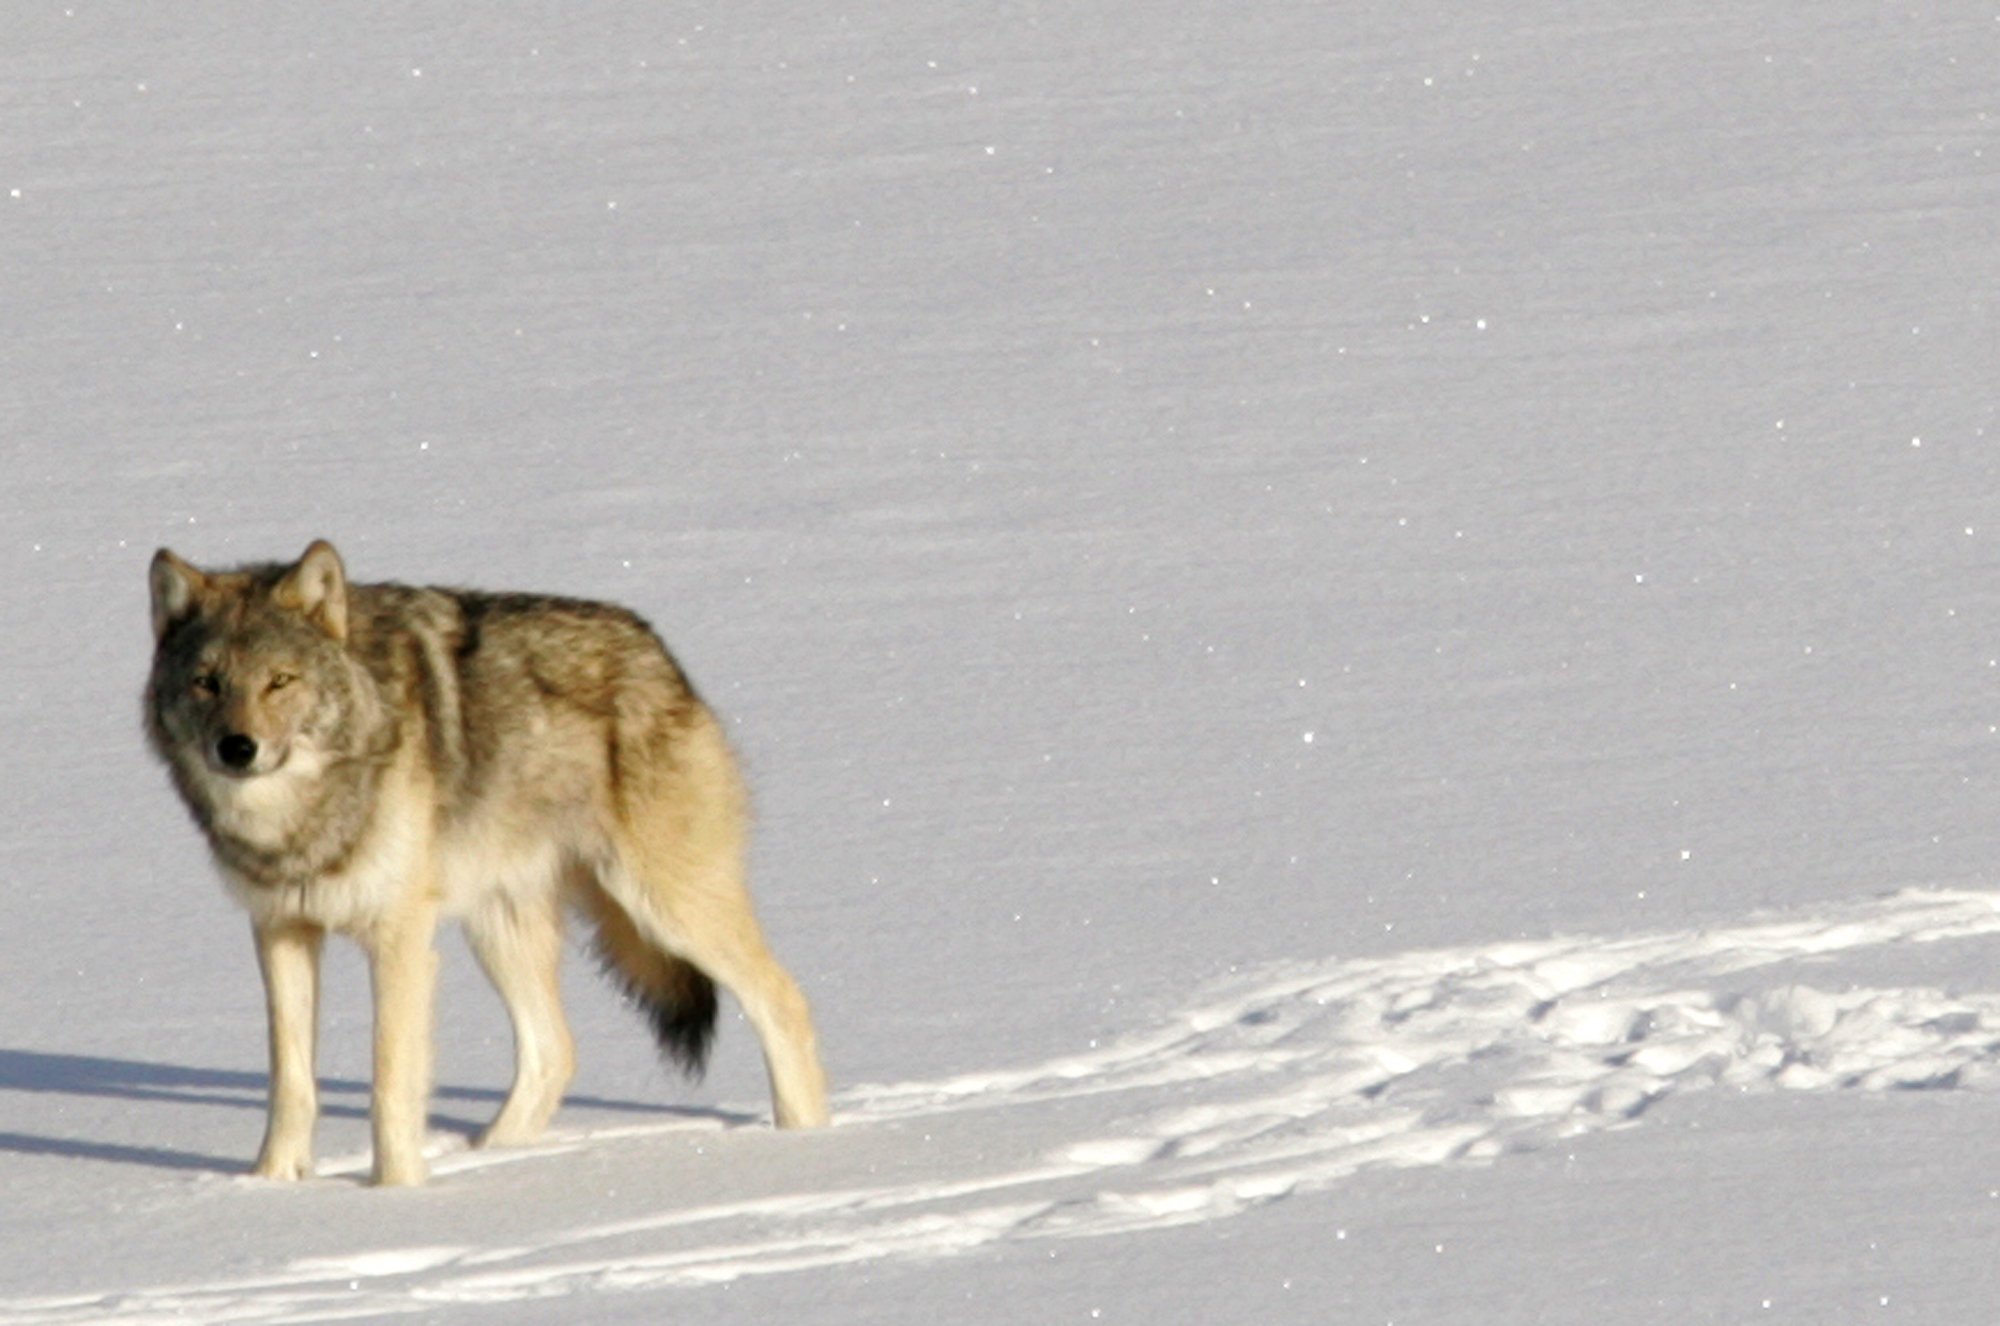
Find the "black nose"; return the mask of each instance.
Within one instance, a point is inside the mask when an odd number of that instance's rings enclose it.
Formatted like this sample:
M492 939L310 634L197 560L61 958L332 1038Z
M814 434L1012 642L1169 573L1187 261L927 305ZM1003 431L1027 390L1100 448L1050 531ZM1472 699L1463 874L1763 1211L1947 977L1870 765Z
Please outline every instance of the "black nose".
M226 767L235 770L247 769L255 759L258 751L257 743L249 736L238 733L229 733L220 738L216 746L216 752L219 759Z

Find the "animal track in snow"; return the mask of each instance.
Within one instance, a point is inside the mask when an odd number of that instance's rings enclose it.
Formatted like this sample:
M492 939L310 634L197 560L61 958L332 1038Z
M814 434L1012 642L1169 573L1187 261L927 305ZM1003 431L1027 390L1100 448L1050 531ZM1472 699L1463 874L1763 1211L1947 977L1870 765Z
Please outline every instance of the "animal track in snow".
M1214 1220L1366 1170L1489 1160L1594 1131L1633 1125L1661 1099L1714 1086L1758 1091L1990 1086L2000 1074L2000 994L1951 995L1928 988L1821 990L1789 982L1760 985L1746 974L1797 959L2000 932L2000 893L1911 891L1803 915L1639 936L1521 941L1284 966L1215 989L1159 1026L1072 1057L946 1079L853 1087L836 1099L837 1122L851 1129L950 1115L975 1132L980 1111L1035 1111L1035 1146L999 1163L960 1157L919 1180L715 1203L562 1230L504 1247L387 1249L299 1261L259 1278L0 1302L0 1321L129 1321L173 1315L248 1321L406 1312L432 1305L521 1301L560 1293L650 1290L873 1260L937 1258L1010 1241L1101 1236ZM558 1135L543 1149L443 1156L440 1177L493 1163L533 1163L687 1123Z

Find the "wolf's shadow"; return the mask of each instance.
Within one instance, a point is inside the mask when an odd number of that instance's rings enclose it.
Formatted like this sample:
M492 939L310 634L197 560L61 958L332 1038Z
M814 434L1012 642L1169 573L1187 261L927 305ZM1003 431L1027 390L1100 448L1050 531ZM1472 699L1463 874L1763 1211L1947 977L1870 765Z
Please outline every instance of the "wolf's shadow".
M67 1095L263 1111L269 1081L265 1074L104 1057L0 1048L0 1092ZM172 1149L47 1136L0 1130L0 1151L29 1155L56 1155L174 1169L240 1173L248 1169L248 1157L225 1158ZM676 1106L572 1094L564 1097L564 1106L717 1121L734 1128L754 1121L750 1115L706 1107ZM369 1084L349 1078L319 1078L322 1117L367 1118ZM496 1107L505 1096L500 1090L441 1085L433 1093L434 1102L488 1102ZM431 1126L472 1137L485 1125L482 1121L432 1111Z

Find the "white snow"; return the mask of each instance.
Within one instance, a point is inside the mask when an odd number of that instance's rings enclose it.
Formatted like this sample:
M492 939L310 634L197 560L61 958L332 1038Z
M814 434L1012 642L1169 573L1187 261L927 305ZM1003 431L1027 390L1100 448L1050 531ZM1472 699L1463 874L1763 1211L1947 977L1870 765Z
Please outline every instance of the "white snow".
M2000 1286L2000 888L1996 402L2000 23L1991 14L1864 5L1337 5L803 6L191 10L80 5L13 12L0 92L0 731L0 1322L421 1320L1591 1323L1981 1321ZM731 1010L706 1083L675 1082L581 954L568 977L582 1072L546 1144L470 1151L508 1081L508 1029L461 944L447 942L430 1188L366 1189L367 991L349 952L328 971L318 1180L286 1187L242 1177L262 1127L263 1019L248 936L138 736L147 557L162 543L201 563L289 556L324 534L359 575L557 591L627 601L655 620L735 732L759 795L758 895L775 947L813 998L837 1091L832 1131L773 1133L752 1036Z

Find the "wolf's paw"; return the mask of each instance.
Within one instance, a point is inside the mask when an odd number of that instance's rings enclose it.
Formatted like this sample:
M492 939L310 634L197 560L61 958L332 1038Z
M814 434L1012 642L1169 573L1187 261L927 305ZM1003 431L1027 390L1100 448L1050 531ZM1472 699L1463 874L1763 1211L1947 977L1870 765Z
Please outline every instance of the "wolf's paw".
M535 1124L510 1121L503 1118L496 1120L473 1139L472 1145L477 1148L520 1146L533 1143L543 1135L544 1127Z
M370 1182L374 1187L414 1187L423 1185L428 1177L428 1166L424 1159L420 1156L413 1159L391 1161L378 1158L371 1173Z
M827 1106L823 1100L792 1108L780 1107L774 1110L774 1127L786 1130L816 1129L828 1126L831 1121Z
M259 1155L251 1171L253 1176L274 1181L298 1181L313 1177L314 1167L310 1154L300 1151L272 1152L268 1151Z

